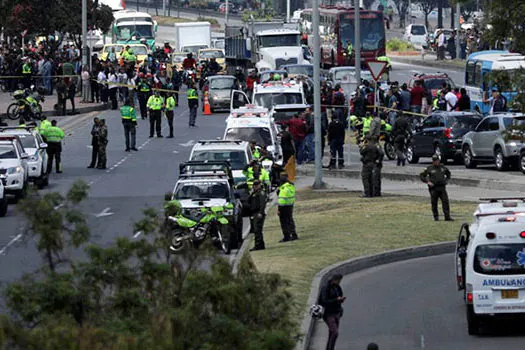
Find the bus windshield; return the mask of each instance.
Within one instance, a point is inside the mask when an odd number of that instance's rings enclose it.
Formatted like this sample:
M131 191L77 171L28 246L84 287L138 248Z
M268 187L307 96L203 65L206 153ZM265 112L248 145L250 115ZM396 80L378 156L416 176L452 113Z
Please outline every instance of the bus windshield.
M300 38L299 34L289 34L287 35L275 35L261 36L259 40L260 40L260 47L273 47L296 46L300 46Z
M382 18L366 19L361 18L361 40L362 50L377 50L385 39L384 28L384 24ZM355 35L354 32L354 19L342 19L340 27L340 36L341 42L345 48L346 47L346 43L350 40L353 44Z
M129 24L127 25L122 25L117 27L117 39L121 40L124 39L124 40L131 39L134 35L137 39L144 38L153 38L152 29L152 25L139 25Z

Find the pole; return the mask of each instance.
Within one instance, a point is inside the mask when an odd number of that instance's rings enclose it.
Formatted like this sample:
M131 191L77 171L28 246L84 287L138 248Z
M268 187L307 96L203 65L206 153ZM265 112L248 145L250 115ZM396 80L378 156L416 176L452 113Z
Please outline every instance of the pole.
M162 2L162 6L163 16L166 16L166 0L163 0Z
M455 24L456 30L456 36L455 40L456 48L456 58L459 59L460 59L461 52L460 39L459 41L460 33L460 18L461 14L460 9L460 4L459 1L456 5L456 26Z
M355 34L354 43L355 59L355 63L356 79L358 87L361 85L361 49L360 30L361 32L360 23L360 8L358 0L354 0L354 7L355 11L354 12Z
M225 23L228 24L228 20L229 4L229 0L226 0L225 3Z
M411 4L412 6L411 0L409 0L408 5L408 24L411 24L412 23L411 8Z
M314 84L314 118L315 156L315 181L312 188L322 188L323 184L322 177L322 158L321 135L322 131L321 122L321 102L320 79L320 50L319 21L319 0L313 0L312 3L313 14L312 12L313 38L313 66L314 72L313 76Z
M82 62L83 66L84 66L88 65L89 59L88 55L87 34L87 0L82 0Z
M290 23L290 4L291 0L287 0L286 3L286 23Z

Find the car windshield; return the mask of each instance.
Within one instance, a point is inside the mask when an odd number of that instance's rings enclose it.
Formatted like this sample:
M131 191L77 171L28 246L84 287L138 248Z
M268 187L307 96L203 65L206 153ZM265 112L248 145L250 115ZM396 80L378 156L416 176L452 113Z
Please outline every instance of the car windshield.
M274 105L285 104L299 104L303 103L302 97L301 93L259 93L254 96L254 103L258 106L269 108Z
M24 149L31 148L36 148L38 147L34 136L32 135L18 135Z
M334 74L334 80L337 81L347 80L350 81L355 81L355 69L339 69L341 70L336 70Z
M213 182L190 182L179 183L176 189L175 194L175 198L179 200L192 199L218 199L220 198L229 199L229 187L227 183L223 182Z
M474 271L481 274L490 275L510 275L525 274L525 243L518 243L516 244L497 244L481 245L476 248L474 259Z
M279 110L275 110L272 116L274 118L275 122L280 122L290 120L294 115L302 113L305 111L305 107L300 109L293 109Z
M177 55L172 57L174 58L172 59L173 63L182 63L186 57L185 55Z
M414 25L411 29L411 34L414 35L425 35L426 33L425 27L424 26L420 26Z
M108 53L112 52L113 48L115 49L115 53L120 53L122 50L124 46L122 45L112 45L110 46L106 46L103 48L103 52L106 53L110 54Z
M134 36L138 38L153 38L152 31L152 25L143 24L145 25L122 25L117 27L117 37L119 40L126 39L130 39Z
M198 50L209 48L205 45L198 45L194 46L187 46L183 48L183 51L188 53L190 52L194 54L195 55L200 51Z
M472 115L468 115L470 116L451 116L449 120L449 124L450 128L457 129L461 129L474 130L477 125L478 125L482 118L478 116Z
M147 47L143 46L130 46L131 49L135 55L146 55L148 54L147 49Z
M445 83L453 88L455 88L455 84L454 83L450 78L432 78L428 79L424 79L424 85L426 89L431 90L441 89L443 85L443 83Z
M216 78L214 79L210 79L210 89L232 89L234 84L235 79L233 78Z
M13 146L11 145L0 145L0 159L12 159L17 158L17 155L15 150Z
M272 141L270 131L268 128L254 127L244 127L242 128L231 128L227 130L226 134L225 139L230 140L240 140L249 142L253 140L258 145L265 148L268 146L272 145Z
M225 57L222 51L218 50L216 51L205 51L200 53L200 59L221 58L223 58Z
M239 150L205 150L201 151L195 151L192 157L191 161L227 161L230 163L232 170L242 170L247 164L246 157L244 152Z
M300 65L296 66L290 66L286 67L286 71L287 71L289 75L297 75L301 74L302 75L306 75L310 77L313 77L313 66L311 65Z

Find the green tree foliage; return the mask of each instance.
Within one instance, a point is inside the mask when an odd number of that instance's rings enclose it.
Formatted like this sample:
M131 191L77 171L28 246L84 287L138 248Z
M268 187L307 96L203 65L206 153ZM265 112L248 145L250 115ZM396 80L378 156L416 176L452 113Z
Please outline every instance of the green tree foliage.
M511 39L512 43L511 49L516 52L525 52L525 27L523 24L523 15L525 12L525 2L520 0L509 0L505 1L491 1L488 8L486 22L492 26L492 29L485 31L485 39L489 41L494 47L506 40Z
M394 3L396 7L397 11L399 15L399 28L401 28L405 27L405 23L407 14L408 12L409 0L394 0Z
M0 317L0 348L47 349L175 349L186 350L209 349L288 350L294 347L296 339L296 323L290 316L294 305L286 283L279 275L259 273L248 258L244 258L237 274L233 274L229 263L216 255L216 248L203 246L196 250L189 250L175 258L168 254L169 230L164 214L146 208L144 218L134 226L142 231L141 239L118 238L113 244L103 247L93 244L84 247L85 258L69 262L66 268L57 268L59 259L50 264L45 255L43 268L7 286L4 296L13 318ZM52 252L53 257L64 257L65 251L81 246L89 235L82 229L82 239L73 239L75 224L82 215L75 208L85 197L87 186L77 182L64 198L54 192L43 197L29 197L24 204L32 208L24 211L40 250ZM64 206L54 210L60 203ZM44 214L47 220L39 219Z

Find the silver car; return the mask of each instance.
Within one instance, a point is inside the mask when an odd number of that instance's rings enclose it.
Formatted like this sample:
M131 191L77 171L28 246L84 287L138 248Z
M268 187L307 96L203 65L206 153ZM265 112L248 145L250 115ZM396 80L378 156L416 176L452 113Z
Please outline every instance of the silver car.
M208 91L208 97L210 105L211 111L220 110L230 110L231 93L235 89L234 84L236 79L234 76L226 75L216 75L214 76L207 77L205 82L203 86L203 91ZM204 101L204 92L202 95L203 103Z
M523 120L525 120L525 116L521 114L509 113L500 113L484 117L474 130L465 135L462 144L462 152L465 166L468 168L474 168L480 163L493 163L499 171L506 170L511 165L516 165L520 155L520 151L524 146Z

